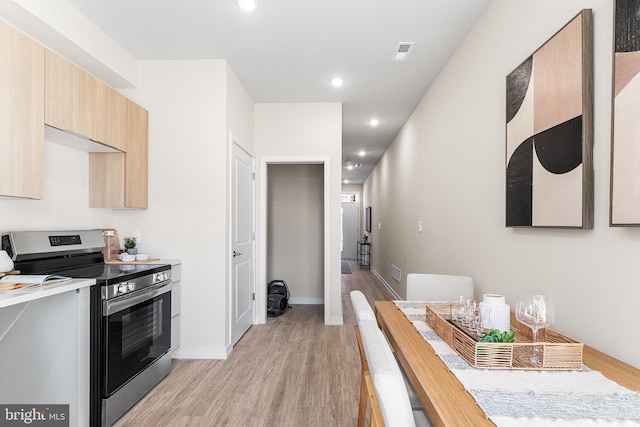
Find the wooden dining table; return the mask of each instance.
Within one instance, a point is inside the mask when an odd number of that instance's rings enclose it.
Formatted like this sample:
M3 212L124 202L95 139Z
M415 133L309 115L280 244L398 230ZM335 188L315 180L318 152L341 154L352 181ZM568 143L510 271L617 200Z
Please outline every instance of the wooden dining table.
M421 401L434 426L490 426L494 425L459 381L444 363L393 301L375 301L375 311L378 322ZM599 371L605 376L623 386L640 393L640 370L585 345L583 351L583 363L590 368Z

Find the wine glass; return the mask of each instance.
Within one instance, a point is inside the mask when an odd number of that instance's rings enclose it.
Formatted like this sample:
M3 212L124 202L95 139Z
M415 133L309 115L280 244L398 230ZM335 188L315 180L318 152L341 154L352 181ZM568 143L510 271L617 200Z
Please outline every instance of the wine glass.
M453 320L461 322L465 309L466 301L467 299L463 296L459 296L459 301L453 313Z
M532 329L534 346L532 355L525 360L521 359L530 363L536 366L541 366L542 363L538 356L540 350L539 346L536 346L538 330L549 326L553 323L554 317L554 307L550 295L542 291L527 291L518 298L516 305L516 318L522 323L528 326Z

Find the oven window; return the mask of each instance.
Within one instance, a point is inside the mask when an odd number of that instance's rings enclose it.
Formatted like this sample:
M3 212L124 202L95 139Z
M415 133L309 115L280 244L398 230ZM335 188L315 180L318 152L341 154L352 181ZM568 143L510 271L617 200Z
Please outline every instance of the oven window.
M107 316L103 325L105 342L104 348L106 352L105 365L103 370L104 386L103 391L104 397L108 397L137 374L144 369L169 350L171 337L171 321L170 317L171 307L171 293L167 292L133 306Z

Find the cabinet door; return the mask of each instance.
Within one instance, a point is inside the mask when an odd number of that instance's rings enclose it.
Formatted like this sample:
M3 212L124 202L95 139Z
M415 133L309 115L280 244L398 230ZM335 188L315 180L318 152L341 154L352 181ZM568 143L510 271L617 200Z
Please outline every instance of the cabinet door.
M126 151L127 123L127 98L122 95L100 81L96 81L95 86L95 103L94 126L94 140L105 144L122 151Z
M126 145L126 153L90 153L89 192L89 199L90 207L135 208L147 208L148 192L148 115L147 111L134 103L127 100Z
M125 206L132 208L147 208L148 204L148 112L144 109L131 101L128 101L127 114L127 141L125 161Z
M89 207L96 208L121 208L125 206L124 199L125 153L89 153Z
M88 138L93 138L95 91L96 80L90 75L63 58L48 50L46 54L45 89L45 123L62 130L70 131Z
M44 163L43 159L44 143L44 64L45 52L44 48L0 20L0 195L4 196L42 199L44 191Z

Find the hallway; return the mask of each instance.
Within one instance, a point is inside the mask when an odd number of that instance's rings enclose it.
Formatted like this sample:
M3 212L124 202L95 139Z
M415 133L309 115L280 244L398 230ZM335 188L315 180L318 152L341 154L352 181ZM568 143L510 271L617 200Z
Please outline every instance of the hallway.
M344 326L328 326L323 324L323 305L295 305L282 316L268 319L266 325L253 325L236 346L227 360L173 360L173 372L114 425L118 427L193 426L310 426L325 427L352 426L356 424L360 381L360 364L354 330L355 320L349 295L352 290L361 290L372 305L374 300L388 300L392 297L371 270L360 268L355 261L349 261L352 273L341 275Z

